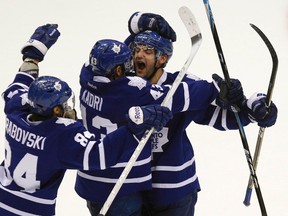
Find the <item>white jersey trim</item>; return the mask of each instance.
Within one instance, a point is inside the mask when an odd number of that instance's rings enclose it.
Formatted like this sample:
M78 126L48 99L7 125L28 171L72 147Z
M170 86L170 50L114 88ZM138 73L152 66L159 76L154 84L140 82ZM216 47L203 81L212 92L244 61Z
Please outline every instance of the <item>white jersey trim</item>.
M192 165L195 161L195 160L194 156L192 159L179 166L158 166L152 167L152 171L161 171L176 172L183 170L188 167Z
M96 142L97 141L90 141L87 146L84 153L83 165L83 169L85 170L89 170L89 155L91 151L91 150ZM101 160L101 150L99 145L100 162L100 166L102 165Z
M89 175L80 171L77 172L78 176L79 176L86 179L99 182L108 183L116 183L118 179L119 178L115 179L102 177L100 177ZM151 174L148 175L143 177L135 178L127 178L124 183L141 183L149 180L153 177L152 176Z
M140 166L144 165L148 163L150 163L151 159L150 155L148 158L141 160L135 162L133 166ZM118 163L115 165L111 167L115 168L126 167L128 163L129 162L124 162L120 163Z
M152 188L161 188L168 189L179 188L187 185L193 182L198 178L196 174L194 176L188 179L187 179L184 181L177 183L152 183Z
M212 117L208 125L212 127L213 127L216 121L218 116L221 109L220 107L216 107L216 109L215 109Z
M33 214L19 210L11 207L7 205L4 205L6 204L0 202L0 208L6 209L5 210L13 213L18 215L33 216L38 216L40 215Z
M26 194L22 192L17 191L13 191L6 188L1 185L0 184L0 189L5 190L5 191L10 193L18 197L28 200L32 202L48 205L54 205L56 203L56 199L53 199L53 200L41 198L35 197L31 195Z
M184 103L185 101L184 108L183 106L182 112L187 111L188 107L189 109L190 100L189 91L188 84L184 82L181 82L182 86L183 84L184 96Z

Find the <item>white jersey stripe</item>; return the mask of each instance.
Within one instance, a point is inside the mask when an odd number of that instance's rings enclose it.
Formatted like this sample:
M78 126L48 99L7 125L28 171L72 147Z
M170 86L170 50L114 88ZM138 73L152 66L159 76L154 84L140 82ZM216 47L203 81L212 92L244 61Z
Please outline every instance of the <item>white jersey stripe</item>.
M54 205L56 203L56 199L53 199L53 200L41 198L35 197L31 195L27 194L17 191L13 191L6 188L1 185L0 184L0 188L5 191L10 193L18 197L28 200L32 202L34 202L47 205Z
M141 160L135 162L133 166L140 166L144 165L148 163L150 163L151 159L151 157L148 157L148 158ZM113 166L113 168L126 167L128 162L123 162L121 163L117 163L117 164Z
M77 174L83 178L88 179L94 181L108 183L116 183L118 179L119 178L115 179L102 177L98 177L90 175L87 174L80 171L78 171ZM150 180L152 176L151 177L151 174L145 176L137 178L127 178L125 181L125 183L141 183Z
M38 215L37 215L25 212L11 207L4 204L5 203L0 202L0 208L6 209L5 210L18 215L29 216L40 216Z
M182 86L183 84L184 96L184 101L185 103L183 108L182 111L183 112L188 110L190 102L190 98L188 84L185 82L181 82Z
M84 153L83 164L83 169L85 170L89 170L89 156L92 148L96 142L97 141L90 141L87 145L87 146Z
M152 167L152 171L162 171L175 172L183 170L188 167L192 165L194 163L195 159L194 156L192 159L183 164L179 166L158 166Z
M187 185L193 182L197 179L197 175L195 174L194 176L188 179L187 179L184 181L177 183L152 183L152 187L155 188L164 188L168 189L179 188Z
M216 109L215 109L212 117L209 123L209 126L213 127L216 121L218 116L221 109L220 107L216 107Z

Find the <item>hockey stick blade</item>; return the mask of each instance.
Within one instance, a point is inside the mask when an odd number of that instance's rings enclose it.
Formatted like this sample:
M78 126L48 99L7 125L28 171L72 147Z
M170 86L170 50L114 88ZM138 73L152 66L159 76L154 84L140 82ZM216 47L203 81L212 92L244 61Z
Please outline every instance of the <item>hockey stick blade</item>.
M270 53L272 60L272 71L268 87L266 99L266 106L268 110L271 102L272 96L272 95L276 78L278 66L278 58L275 50L271 43L264 33L256 26L252 24L249 25L257 32L264 42L268 49ZM253 163L255 170L257 169L260 152L262 147L262 143L265 131L265 127L260 127L259 130L256 145L253 159ZM246 191L245 197L243 202L245 206L249 206L253 189L253 180L251 176L250 175L248 185Z
M258 182L258 178L256 174L255 169L253 165L252 157L250 152L248 143L244 128L238 113L235 109L234 113L238 126L240 136L248 165L250 171L250 175L253 180L254 185L262 215L263 216L267 216L267 213L262 194L259 183ZM211 7L208 0L203 0L204 5L206 9L206 13L209 21L210 27L213 37L214 41L217 51L219 60L222 68L223 74L229 88L230 80L229 73L227 67L224 57L224 53L223 53L219 37L217 31L215 22Z
M266 100L266 105L269 106L271 102L271 99L273 91L276 78L278 67L278 57L276 52L274 48L269 40L266 36L258 27L253 24L250 24L250 25L259 35L262 38L268 49L272 58L272 63L273 63L272 67L272 71L268 88Z
M170 90L162 103L163 106L167 106L169 101L172 97L186 73L188 68L190 65L196 54L197 53L202 41L202 37L201 32L195 17L189 8L185 6L183 6L179 8L178 12L180 17L188 32L191 42L191 46L190 55L181 69L172 86Z
M186 72L198 50L202 41L201 33L195 18L191 11L186 7L184 6L179 9L178 13L188 32L191 40L191 49L190 54L184 65L180 71L166 96L163 101L161 105L165 106L169 105L169 102L177 89L186 73ZM154 128L150 128L152 129L146 131L132 155L127 164L113 188L102 208L97 216L104 216L107 212L127 177L140 154L151 135L154 131Z

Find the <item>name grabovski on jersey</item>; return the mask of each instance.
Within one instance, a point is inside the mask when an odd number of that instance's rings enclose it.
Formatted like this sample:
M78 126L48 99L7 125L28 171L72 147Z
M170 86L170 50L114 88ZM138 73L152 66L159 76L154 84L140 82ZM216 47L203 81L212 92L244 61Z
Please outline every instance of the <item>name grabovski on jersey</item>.
M6 124L5 129L7 134L13 139L14 139L24 145L31 148L40 150L44 150L44 148L46 137L40 136L22 129L16 125L7 118L6 119Z

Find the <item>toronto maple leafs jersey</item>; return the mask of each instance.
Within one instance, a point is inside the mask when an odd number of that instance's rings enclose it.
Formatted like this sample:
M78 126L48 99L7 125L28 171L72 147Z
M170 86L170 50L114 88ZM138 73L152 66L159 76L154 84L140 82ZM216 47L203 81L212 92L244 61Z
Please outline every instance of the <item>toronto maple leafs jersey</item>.
M138 143L138 142L125 126L107 136L102 140L98 140L95 135L88 132L80 122L69 119L61 118L51 118L44 121L32 122L29 119L30 114L27 102L27 95L28 87L34 78L26 73L18 72L14 81L6 90L2 95L5 101L5 112L6 116L5 125L5 153L5 159L0 166L0 215L50 215L55 215L55 208L57 193L60 184L67 169L77 169L81 170L98 169L104 169L112 165L115 165L117 161L131 156ZM148 155L152 149L148 149Z
M214 84L206 81L185 76L170 102L169 106L174 114L173 120L159 132L154 133L151 138L152 142L153 154L152 159L153 189L161 190L158 197L163 203L172 202L190 191L200 189L195 169L194 156L193 150L190 142L186 134L185 129L192 121L205 125L209 125L221 130L236 128L237 124L234 118L230 118L230 113L225 110L221 110L218 106L212 105L218 94L218 89ZM160 104L163 100L170 88L177 74L169 74L165 72L162 77L162 82L167 85L153 85L139 77L124 77L111 81L105 77L95 76L84 65L81 70L80 79L81 88L80 93L80 101L82 117L85 124L89 131L105 136L117 128L125 123L125 115L130 107L135 105ZM126 158L115 166L106 170L100 171L79 171L77 177L75 189L80 196L87 200L101 203L105 202L113 187L130 158ZM150 181L151 177L150 155L141 154L120 190L117 196L124 196L136 191L151 189ZM250 120L246 119L242 124L248 124ZM150 173L145 167L150 166Z
M191 122L203 125L208 125L219 130L225 130L238 129L238 125L236 121L234 113L230 111L222 109L214 104L211 99L207 99L211 93L211 84L191 75L187 75L182 81L191 84L191 80L195 81L194 87L189 85L188 89L192 88L195 93L190 95L188 104L195 104L196 108L190 109L188 105L184 112L174 113L173 117L162 131L153 133L152 146L153 157L152 164L152 186L153 190L145 192L146 197L149 202L157 206L164 205L175 202L192 191L200 191L200 186L196 171L194 152L192 144L187 135L186 129ZM169 73L165 72L158 81L157 85L168 85L173 83L178 73ZM244 126L250 123L247 110L244 110L238 113ZM188 132L193 135L193 130Z

